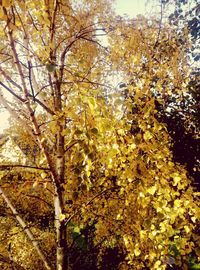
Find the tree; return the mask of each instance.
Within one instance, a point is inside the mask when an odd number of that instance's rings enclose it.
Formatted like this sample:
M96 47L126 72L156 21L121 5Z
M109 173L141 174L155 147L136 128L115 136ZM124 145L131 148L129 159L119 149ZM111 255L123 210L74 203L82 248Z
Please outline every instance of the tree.
M197 0L175 0L172 6L174 11L170 14L169 19L170 23L178 26L177 29L181 29L185 28L189 32L192 43L192 45L189 51L190 51L190 56L194 62L199 60L199 56L198 52L199 46L200 25L199 21L200 17L200 5ZM164 3L165 4L171 1L166 0L168 1L163 1Z
M27 165L5 163L1 165L1 196L29 239L30 246L34 247L40 260L40 268L53 269L54 265L49 263L49 246L56 249L55 269L72 269L74 261L70 261L71 249L74 243L80 248L86 244L88 226L93 229L93 244L99 247L99 257L109 248L117 248L127 257L120 264L121 269L165 269L172 256L175 263L185 266L187 255L196 247L197 237L195 233L196 221L199 211L196 195L192 189L184 167L173 162L170 147L171 141L165 126L156 119L155 99L151 93L161 94L160 101L164 103L165 92L173 94L179 91L180 84L183 86L187 77L187 61L184 55L184 51L172 29L157 29L157 23L143 18L133 21L114 20L110 3L106 1L82 1L81 5L63 1L14 1L2 1L1 14L1 83L1 101L18 123L12 131L20 144L27 145ZM47 213L48 227L52 218L51 211L45 209L45 205L54 208L54 228L45 234L39 226L30 228L26 223L17 210L17 202L16 194L7 194L4 188L10 185L12 175L23 183L22 193L36 187L34 193L27 193L35 199L35 204L26 208L25 212L29 212L29 218L38 211ZM125 80L130 82L126 96L122 91L114 91L110 77L117 73ZM108 48L104 47L98 37L107 34ZM25 209L24 198L18 208ZM7 91L13 96L14 101L7 98ZM39 233L42 240L38 241L36 237ZM178 254L173 251L173 245L178 250ZM24 254L29 254L28 247ZM31 158L35 154L37 158Z
M199 110L199 71L197 63L199 57L198 53L199 41L199 7L198 1L194 0L190 1L186 0L179 0L177 1L161 1L161 10L165 10L170 4L170 10L169 23L173 26L176 33L179 38L179 42L184 42L184 32L187 32L190 43L190 46L185 47L185 51L188 58L188 67L191 71L188 77L188 86L187 95L185 92L183 96L172 97L170 96L166 101L164 106L158 103L157 109L159 110L158 116L162 122L167 124L168 131L172 137L174 142L172 148L175 161L186 165L188 172L194 179L193 183L199 191L199 162L200 158L199 139L199 123L200 119ZM178 97L180 101L175 102ZM190 148L190 152L186 150Z

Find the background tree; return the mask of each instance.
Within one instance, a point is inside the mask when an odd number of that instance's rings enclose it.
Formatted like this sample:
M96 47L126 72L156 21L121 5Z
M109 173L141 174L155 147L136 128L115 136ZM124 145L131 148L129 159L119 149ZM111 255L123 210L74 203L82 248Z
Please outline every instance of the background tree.
M165 9L170 5L171 14L169 16L169 22L174 27L176 34L179 38L179 42L184 42L183 33L187 31L190 45L185 48L186 55L188 56L188 67L191 71L188 77L188 93L184 95L181 99L179 94L179 102L175 101L175 97L167 99L167 106L158 106L160 120L167 124L168 130L173 139L174 144L172 148L174 156L174 160L182 164L186 164L188 172L194 179L193 183L198 190L200 189L199 178L199 162L200 158L199 139L199 123L200 119L199 110L199 104L200 100L199 95L199 70L198 66L199 54L199 34L200 26L199 22L200 8L198 1L183 1L180 0L176 1L162 1L162 8Z

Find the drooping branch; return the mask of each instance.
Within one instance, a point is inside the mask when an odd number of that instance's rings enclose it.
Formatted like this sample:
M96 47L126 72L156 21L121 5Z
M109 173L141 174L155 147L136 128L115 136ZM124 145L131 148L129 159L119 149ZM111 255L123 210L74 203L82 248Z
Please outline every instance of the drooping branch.
M27 194L23 192L21 192L21 194L27 197L33 198L38 200L44 203L50 207L48 208L51 208L52 210L53 207L50 203L38 196L34 195Z
M110 189L105 189L102 191L93 196L89 201L85 203L82 207L86 208L87 206L91 204L94 200L102 195L108 191L114 189L112 188L108 188ZM65 220L65 225L67 225L72 219L74 217L78 214L81 213L81 209L83 208L80 208L75 211L74 212L71 216L66 219Z
M12 212L19 224L22 228L31 242L38 254L38 255L43 263L44 263L44 265L47 270L51 270L51 268L48 262L39 246L38 242L35 238L31 231L28 227L24 221L20 216L16 209L13 205L10 200L5 193L1 187L0 188L0 194L5 202L6 202L7 206Z

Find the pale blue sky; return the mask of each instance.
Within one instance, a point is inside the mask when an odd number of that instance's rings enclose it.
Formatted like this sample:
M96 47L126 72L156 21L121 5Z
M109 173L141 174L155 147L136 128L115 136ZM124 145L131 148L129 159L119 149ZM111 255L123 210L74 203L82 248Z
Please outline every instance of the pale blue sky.
M144 14L146 10L145 5L146 7L147 2L151 2L147 0L116 0L116 5L115 3L116 11L119 15L121 15L126 14L130 16L128 17L134 17L139 14Z

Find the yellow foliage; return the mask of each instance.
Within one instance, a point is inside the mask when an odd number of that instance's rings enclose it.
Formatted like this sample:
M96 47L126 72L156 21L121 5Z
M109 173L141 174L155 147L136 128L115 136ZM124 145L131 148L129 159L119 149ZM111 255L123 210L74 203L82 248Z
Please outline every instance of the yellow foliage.
M165 269L171 246L175 243L178 251L182 257L177 259L177 263L196 248L195 231L199 214L199 207L197 197L192 189L184 167L174 162L171 150L172 141L164 124L158 121L155 103L155 98L164 105L166 95L173 96L181 84L186 92L185 84L187 69L184 45L181 49L177 44L176 32L164 25L157 42L157 22L152 20L153 27L149 27L149 22L144 18L134 21L113 20L110 1L79 1L64 1L3 1L2 5L8 10L6 15L0 6L1 27L0 32L0 40L2 69L0 79L12 85L16 102L7 101L13 118L20 122L9 130L10 135L18 135L18 142L25 146L24 151L28 150L26 164L20 171L23 176L23 192L34 189L32 196L36 200L42 189L39 179L47 181L45 192L48 192L46 206L56 208L48 211L49 219L54 211L57 225L68 219L69 223L57 228L50 228L49 237L49 247L53 246L51 234L63 227L68 230L70 222L75 223L73 233L80 234L84 231L80 224L84 224L85 228L94 221L92 238L102 253L108 247L116 247L122 249L127 258L121 264L121 269ZM32 204L23 198L21 205L25 213L29 207L34 214L45 209L45 200ZM20 235L20 244L15 240L15 253L19 250L24 259L31 256L28 243L24 255L21 250L23 240ZM115 90L114 83L117 78L116 74L120 74L120 80L127 82L127 90ZM108 48L104 49L98 36L104 33L107 37ZM53 200L55 195L59 195L59 208ZM18 233L18 229L12 224L11 233ZM11 196L19 204L12 189ZM34 170L27 175L26 167ZM30 186L26 185L27 180L31 181ZM1 175L2 183L5 175ZM10 10L11 4L15 7Z

